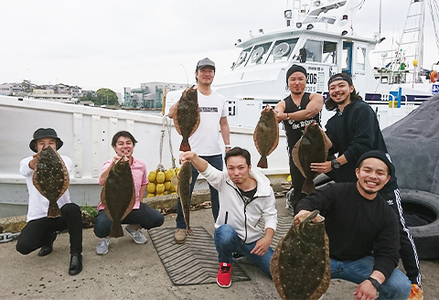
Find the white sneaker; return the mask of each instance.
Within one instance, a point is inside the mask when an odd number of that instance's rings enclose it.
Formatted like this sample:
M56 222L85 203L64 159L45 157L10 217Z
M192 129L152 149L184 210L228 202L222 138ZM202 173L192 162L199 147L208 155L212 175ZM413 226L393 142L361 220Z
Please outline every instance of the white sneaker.
M99 255L104 255L108 253L108 248L110 240L110 238L101 238L96 247L96 253Z
M147 242L147 239L142 232L140 227L138 230L134 230L130 228L130 224L125 227L126 232L130 235L137 244L143 244Z

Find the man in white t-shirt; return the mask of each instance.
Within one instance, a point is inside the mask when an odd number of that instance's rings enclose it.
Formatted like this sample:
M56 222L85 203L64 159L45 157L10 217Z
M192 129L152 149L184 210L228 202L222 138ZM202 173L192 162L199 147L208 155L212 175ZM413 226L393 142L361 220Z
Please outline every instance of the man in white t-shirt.
M198 103L200 110L200 123L198 128L195 132L189 139L191 149L210 164L219 170L223 170L223 163L222 156L223 150L220 141L220 132L225 145L225 151L230 150L230 132L227 117L228 113L226 99L221 95L210 88L215 75L215 63L207 57L197 62L195 76L197 83L197 91ZM186 238L186 226L181 207L180 200L178 200L177 211L177 229L174 238L177 243L184 243ZM215 222L218 216L219 206L218 191L209 185L212 205L212 212ZM199 172L192 166L192 180L190 188L191 196ZM173 118L176 114L178 102L169 109L168 117Z

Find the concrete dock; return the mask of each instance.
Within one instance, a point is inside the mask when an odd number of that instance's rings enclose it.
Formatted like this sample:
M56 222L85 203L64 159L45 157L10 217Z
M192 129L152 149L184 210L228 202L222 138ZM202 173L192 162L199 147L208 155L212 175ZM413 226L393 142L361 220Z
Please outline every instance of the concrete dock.
M22 255L15 250L15 241L0 244L0 299L162 299L166 300L175 299L280 299L272 281L246 259L239 260L239 264L250 277L251 281L234 282L230 288L225 289L213 284L182 286L174 286L168 276L148 235L148 243L137 246L129 236L111 240L108 254L101 256L96 255L95 248L98 240L91 229L84 229L83 256L84 270L76 276L68 276L69 252L68 233L60 234L54 244L54 252L46 257L38 257L36 251L28 255ZM425 299L439 299L439 260L434 261L421 261L421 266ZM325 300L354 299L355 284L339 280L331 280L330 286L324 297ZM203 226L213 237L214 225L210 208L190 212L192 226ZM286 199L280 196L277 200L278 215L285 216L289 213L284 209ZM165 215L164 227L175 227L175 214Z

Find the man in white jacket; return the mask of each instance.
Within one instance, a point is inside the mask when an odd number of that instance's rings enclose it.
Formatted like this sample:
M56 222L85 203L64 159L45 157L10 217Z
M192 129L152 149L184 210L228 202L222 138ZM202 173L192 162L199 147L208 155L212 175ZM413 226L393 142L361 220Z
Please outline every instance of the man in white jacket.
M190 161L193 165L219 193L219 214L215 224L215 233L214 238L220 264L219 271L217 277L217 282L220 287L227 287L231 286L232 252L237 252L245 256L262 270L265 274L271 278L270 265L273 250L270 246L277 226L277 211L275 207L275 197L268 178L258 171L252 169L250 155L248 151L239 147L235 147L226 153L225 160L227 172L220 171L213 167L193 152L185 152L180 155L180 163ZM265 232L256 225L261 218L265 221Z

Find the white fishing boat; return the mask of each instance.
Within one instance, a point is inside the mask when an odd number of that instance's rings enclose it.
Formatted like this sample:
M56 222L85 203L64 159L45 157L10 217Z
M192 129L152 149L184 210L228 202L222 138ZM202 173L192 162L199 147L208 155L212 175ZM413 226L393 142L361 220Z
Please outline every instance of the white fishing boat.
M350 24L363 0L311 0L307 10L302 10L301 0L294 0L292 9L285 11L286 27L269 33L260 32L247 40L237 42L236 46L243 48L230 73L215 89L226 97L229 107L229 122L231 126L231 143L248 149L256 162L259 156L253 143L253 130L263 107L267 104L273 105L286 96L285 73L292 64L302 64L308 70L307 91L327 94L327 81L332 74L346 72L352 75L356 88L375 108L383 128L404 116L419 104L408 97L400 103L400 107L389 107L390 92L398 92L394 87L377 82L368 59L369 54L383 38L379 36L359 37L350 29ZM28 146L34 131L41 127L54 127L65 144L59 152L72 158L74 166L70 189L73 201L81 205L98 205L100 190L98 177L103 163L115 154L110 145L113 134L120 130L128 130L139 140L133 155L145 161L149 172L161 163L167 168L172 167L174 157L178 157L178 148L181 138L172 126L164 126L173 123L168 118L118 110L113 110L14 97L0 96L1 153L0 168L0 217L25 214L28 197L24 178L18 172L20 159L32 154ZM285 135L281 129L279 146L268 158L268 169L262 171L269 176L286 176L289 172ZM170 92L167 97L167 109L181 97L181 92ZM416 91L415 100L431 97L431 91ZM323 112L322 119L324 124L331 113ZM407 91L403 90L401 94L407 97ZM169 144L174 146L172 153ZM162 148L160 142L164 136Z

